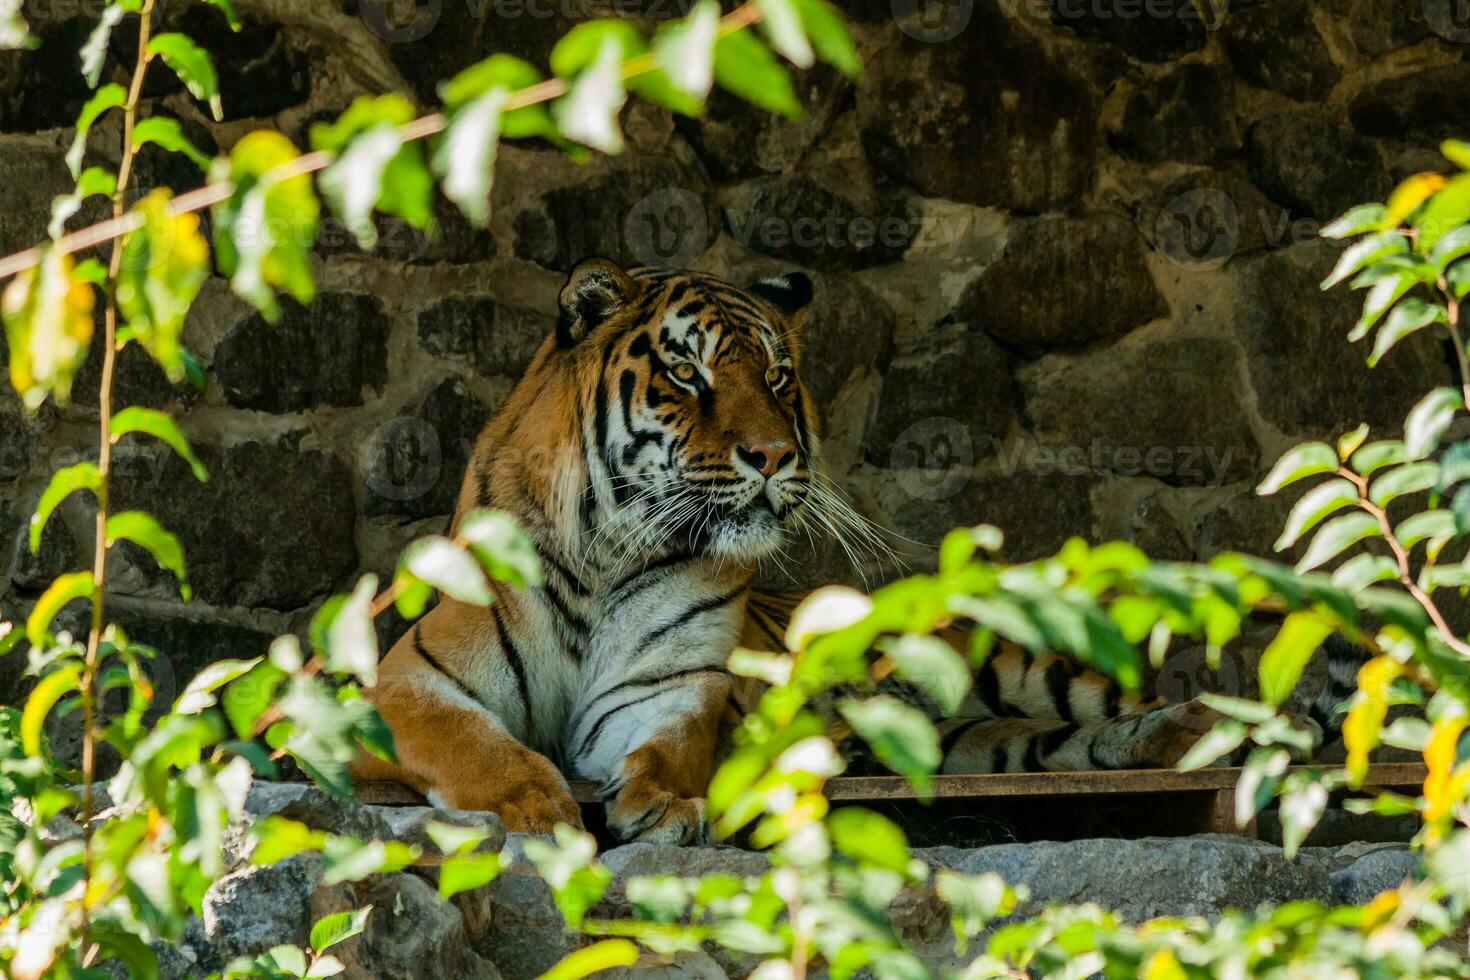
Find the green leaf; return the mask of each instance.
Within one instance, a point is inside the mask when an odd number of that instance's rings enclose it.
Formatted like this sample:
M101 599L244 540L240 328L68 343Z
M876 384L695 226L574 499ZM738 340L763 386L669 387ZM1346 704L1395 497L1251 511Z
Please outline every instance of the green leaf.
M128 95L122 85L110 83L98 89L84 104L75 124L75 135L65 158L68 168L74 179L79 177L88 132L97 119L109 109L124 107Z
M1369 500L1381 507L1385 507L1400 496L1424 491L1433 487L1438 480L1439 468L1437 464L1432 462L1406 464L1388 471L1373 481L1369 491Z
M78 689L81 676L79 668L72 664L66 664L42 676L28 697L20 719L19 731L22 747L26 755L35 758L47 758L44 730L46 720L54 706L65 696Z
M79 490L90 490L95 492L101 485L101 476L96 465L89 462L81 462L61 469L53 475L41 497L29 525L29 545L32 554L39 554L44 528L55 509L68 495Z
M91 572L72 572L55 578L35 604L27 620L27 638L33 647L40 649L46 645L52 623L62 608L72 601L82 598L90 598L94 593L94 584Z
M446 899L462 892L482 887L495 879L502 869L502 856L494 852L456 855L446 858L441 864L439 870L439 895Z
M1291 510L1282 533L1273 546L1275 551L1282 551L1292 546L1301 536L1309 531L1324 519L1343 507L1357 504L1358 490L1349 480L1338 478L1319 484L1304 494Z
M599 941L570 953L537 980L578 980L608 970L633 967L638 958L638 948L630 939L614 938Z
M1350 465L1353 471L1363 476L1368 476L1385 466L1395 465L1409 461L1410 457L1404 443L1396 440L1380 440L1366 445L1354 452L1350 460Z
M1310 611L1298 611L1288 615L1277 635L1262 654L1258 669L1262 699L1270 704L1279 705L1289 696L1309 659L1317 649L1334 631L1332 623L1320 615Z
M595 60L575 76L569 92L554 104L552 112L560 131L568 138L608 154L620 153L623 145L618 116L626 100L622 71L621 44L613 35L606 35L601 40Z
M501 115L508 91L497 87L455 109L451 115L446 131L432 161L433 169L442 178L444 192L476 227L488 226L490 210L489 198L494 178L494 167L500 133Z
M98 84L106 56L111 33L113 29L123 16L128 5L119 3L110 3L102 9L98 21L80 50L81 72L89 88L95 88Z
M847 699L839 703L838 708L843 717L871 748L878 760L893 771L907 778L921 796L927 797L934 773L942 761L937 730L922 712L893 698L882 695L861 701Z
M1319 782L1309 779L1295 779L1290 781L1287 790L1281 795L1280 812L1283 852L1288 860L1294 858L1300 846L1320 819L1326 807L1329 796L1327 788Z
M1340 461L1347 461L1358 448L1362 445L1370 430L1365 422L1349 432L1343 434L1338 440L1337 449Z
M211 183L230 180L235 188L230 198L214 207L216 250L222 270L230 277L233 289L257 307L265 318L273 322L281 316L274 289L283 288L304 306L311 302L315 293L310 254L321 210L308 173L283 176L282 171L300 158L296 146L276 132L256 131L237 141L227 161L218 161L211 172Z
M1234 814L1235 824L1242 828L1263 808L1269 803L1290 762L1290 753L1282 748L1270 745L1262 745L1252 750L1244 765L1236 788Z
M911 861L907 840L901 829L890 820L872 811L858 807L845 807L831 814L827 821L827 828L836 850L864 866L878 867L904 875L908 874Z
M188 371L180 340L186 315L210 272L208 246L200 230L200 217L195 213L169 214L169 193L161 188L150 193L134 210L143 217L143 225L123 238L123 254L115 290L119 310L123 314L130 335L150 353L174 384L183 381Z
M917 687L931 698L943 714L950 715L957 711L970 689L972 677L968 664L950 644L935 636L910 633L902 636L882 647L883 651L894 663L896 675Z
M434 536L415 541L403 552L402 564L412 575L454 599L479 606L488 606L495 600L479 563L464 550L448 539Z
M24 18L21 13L22 0L3 0L0 4L0 50L19 50L36 48L40 42L31 34Z
M760 27L775 50L799 68L809 68L815 62L811 45L806 36L804 24L794 0L754 0L762 16Z
M186 156L202 170L207 171L211 165L210 158L197 148L183 133L180 123L171 117L155 116L138 122L133 129L133 146L135 150L147 144L152 143L167 151L180 153Z
M1277 715L1275 709L1271 706L1247 699L1210 693L1205 693L1200 696L1200 700L1213 709L1230 718L1249 724L1259 725L1268 721Z
M355 137L334 163L321 174L320 181L323 193L363 249L370 250L376 245L377 234L371 213L381 193L383 177L388 166L404 145L397 125L384 123Z
M1330 560L1352 545L1369 537L1376 536L1380 533L1379 525L1373 517L1365 513L1352 513L1333 518L1317 532L1302 558L1295 566L1295 570L1299 573L1311 570Z
M1456 260L1470 254L1470 223L1455 228L1441 238L1430 251L1428 257L1431 262L1442 271L1446 269Z
M861 62L854 44L841 15L835 6L825 0L795 0L808 37L819 58L850 77L855 77L861 72Z
M1455 530L1453 515L1449 511L1437 509L1417 513L1402 521L1395 529L1395 536L1405 549L1411 549L1424 540L1440 539L1445 542L1454 536Z
M543 583L538 554L532 541L511 515L501 511L485 509L477 509L469 512L460 522L456 532L458 538L464 541L486 572L495 580L507 582L518 587L536 587Z
M92 925L87 934L88 939L96 944L102 952L98 958L100 962L115 961L122 965L129 980L157 980L160 974L157 954L143 939L119 926L109 923Z
M1322 442L1312 442L1298 445L1284 454L1256 488L1256 493L1263 496L1270 495L1291 484L1307 477L1323 473L1335 472L1340 464L1333 448Z
M257 722L271 706L280 687L289 677L287 672L272 662L264 662L257 665L243 676L230 684L222 699L223 710L237 736L242 739L252 737Z
M222 121L222 110L218 88L218 81L214 66L208 54L185 34L169 32L156 35L148 42L148 52L161 58L180 79L195 98L207 103L216 122Z
M436 821L429 821L425 827L427 835L443 855L450 856L470 851L488 837L488 832L480 827L468 827Z
M1335 239L1340 239L1355 236L1375 229L1380 226L1386 214L1386 208L1379 204L1366 204L1354 207L1321 230L1320 236Z
M1375 338L1373 350L1367 359L1368 366L1373 367L1401 340L1428 325L1447 321L1446 313L1440 306L1415 297L1409 297L1396 306Z
M1376 283L1369 291L1364 303L1363 313L1349 334L1348 339L1355 342L1365 336L1394 305L1411 289L1422 281L1418 273L1410 269L1392 273Z
M1460 261L1451 267L1446 273L1446 280L1451 293L1459 300L1464 300L1470 292L1470 261Z
M618 60L636 57L648 49L642 35L631 21L616 17L608 17L585 21L575 26L558 41L550 54L549 61L552 73L566 80L594 65L603 58L605 49L609 44L615 49Z
M376 229L370 217L374 208L401 218L414 227L425 228L433 224L433 180L425 165L419 144L403 142L399 128L413 119L415 114L412 105L400 95L359 96L334 123L313 125L311 135L313 148L339 154L339 158L321 175L322 190L364 249L370 249L376 244Z
M309 945L319 955L334 946L361 933L365 928L373 906L370 904L359 909L345 911L325 916L317 921L310 932Z
M1453 420L1456 412L1464 408L1460 392L1454 388L1440 387L1432 390L1417 403L1406 418L1404 440L1406 452L1411 459L1420 459L1432 452L1438 445L1443 434Z
M674 87L703 104L713 83L713 62L720 12L718 0L698 0L687 16L660 29L653 38L652 49L655 62Z
M1416 245L1421 252L1431 252L1443 236L1455 228L1462 227L1470 217L1470 174L1462 174L1452 178L1428 200L1413 222L1417 234Z
M1443 155L1452 162L1464 170L1470 170L1470 144L1462 140L1448 139L1441 143L1440 148Z
M1177 768L1184 771L1196 770L1209 765L1238 748L1244 741L1248 734L1247 726L1231 718L1218 723L1192 746L1179 761Z
M135 432L152 436L163 442L188 463L195 478L201 482L207 482L208 474L178 427L166 413L154 409L132 406L114 413L111 423L111 437L114 444L124 435Z
M68 402L75 373L86 358L93 331L94 288L76 278L71 257L53 248L47 250L38 265L15 276L0 295L0 316L3 320L8 344L10 379L27 410L35 411L50 394L63 403Z
M78 213L86 200L93 196L102 196L110 199L116 189L116 178L111 172L101 167L92 166L82 171L72 192L54 197L51 203L51 217L47 227L47 234L53 239L59 239L65 232L65 223ZM77 279L99 287L105 286L107 271L92 259L76 266L75 275ZM97 274L95 278L91 278L93 268Z
M252 828L255 844L250 854L250 863L258 865L272 865L302 852L320 850L328 838L325 832L313 829L300 822L273 814L263 818Z
M378 579L370 574L362 577L351 595L339 605L327 629L325 661L328 668L335 672L348 673L370 686L376 683L379 653L375 631L373 627L371 609L377 590Z
M1349 593L1355 593L1368 586L1378 582L1398 579L1398 569L1393 561L1385 557L1366 553L1352 556L1332 572L1331 580L1333 585Z
M714 75L717 83L736 96L792 118L801 118L803 112L785 68L780 65L768 49L749 31L739 31L722 36L716 43Z
M589 835L560 823L554 830L555 843L534 837L525 840L523 847L525 855L536 867L541 876L552 889L554 899L569 927L579 929L587 910L600 901L611 879L611 871L594 860L596 841Z
M1369 266L1393 255L1410 253L1410 243L1404 235L1394 231L1370 235L1345 249L1329 275L1320 285L1323 290L1329 289Z
M148 551L162 568L173 573L178 581L181 596L187 601L192 593L187 583L183 549L177 537L168 531L151 515L142 511L127 511L109 515L106 525L106 541L109 547L119 540L128 540Z
M191 679L184 690L175 701L172 709L175 714L196 714L215 705L217 701L215 691L249 672L264 660L258 657L250 660L222 660L209 664Z

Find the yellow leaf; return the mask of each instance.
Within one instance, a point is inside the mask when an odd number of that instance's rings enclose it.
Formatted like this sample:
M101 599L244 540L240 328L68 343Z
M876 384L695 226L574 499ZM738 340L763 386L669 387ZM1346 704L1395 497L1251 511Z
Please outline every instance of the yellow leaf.
M1187 980L1187 975L1179 961L1169 949L1156 951L1146 962L1141 975L1143 980Z
M1381 729L1387 713L1387 698L1389 686L1402 671L1401 665L1386 657L1378 657L1363 665L1357 679L1359 693L1344 722L1343 737L1347 752L1346 766L1353 786L1361 786L1366 776L1369 754L1379 743Z
M50 394L63 403L69 401L73 377L84 360L93 335L93 287L75 278L73 262L68 255L51 249L36 267L17 274L0 296L0 316L3 320L9 351L11 381L27 408L35 411Z
M1380 893L1364 906L1362 917L1359 924L1360 930L1366 934L1372 931L1382 924L1390 920L1401 904L1401 895L1397 889L1389 889Z
M1433 173L1420 173L1407 178L1397 186L1390 196L1387 205L1387 211L1380 225L1381 230L1391 230L1400 226L1402 222L1437 191L1447 183L1447 179L1444 175Z
M1470 780L1470 763L1456 766L1458 742L1470 721L1460 716L1444 718L1433 727L1423 753L1428 772L1424 783L1423 794L1426 802L1425 823L1435 823L1450 816L1455 806L1464 799Z
M638 958L637 946L629 940L618 938L604 940L578 950L570 954L541 976L538 980L576 980L604 970L632 966Z

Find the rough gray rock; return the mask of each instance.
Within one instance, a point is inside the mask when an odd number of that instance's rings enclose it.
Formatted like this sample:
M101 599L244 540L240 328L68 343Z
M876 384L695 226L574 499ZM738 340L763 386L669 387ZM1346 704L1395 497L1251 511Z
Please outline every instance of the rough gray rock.
M1110 144L1124 154L1149 163L1173 160L1200 164L1213 162L1237 148L1241 139L1236 125L1234 82L1232 76L1217 67L1192 61L1157 79L1143 83L1129 96L1117 125L1108 133Z
M464 360L483 374L517 377L525 370L540 345L555 325L549 317L499 304L487 297L449 297L437 301L419 311L417 321L419 340L430 354Z
M52 197L69 192L72 185L61 151L29 142L7 141L4 145L4 175L7 199L5 208L0 209L0 251L7 255L46 240ZM18 53L6 53L13 57Z
M983 272L959 304L954 318L971 322L1004 343L1026 351L1080 347L1117 337L1169 311L1145 264L1137 231L1129 221L1113 215L1093 215L1079 218L1041 217L1015 221L1003 256Z
M128 473L119 475L113 489L115 503L122 508L145 508L179 535L185 551L190 580L198 597L218 605L296 610L344 581L357 566L354 513L345 503L353 498L346 470L330 455L252 442L225 448L198 443L194 447L210 474L210 482L198 484L186 463L169 453L139 450Z
M1350 104L1349 115L1355 128L1366 135L1396 139L1419 143L1437 144L1441 139L1460 138L1470 129L1470 106L1462 96L1470 87L1470 63L1461 62L1433 67L1414 74L1383 80L1360 93ZM1465 30L1470 40L1470 29Z
M1302 100L1324 99L1342 75L1313 21L1313 8L1317 5L1307 0L1271 0L1254 6L1238 5L1229 10L1221 30L1222 38L1231 61L1242 77L1256 85Z
M877 465L899 468L916 463L906 457L915 450L906 443L913 439L924 441L944 434L953 421L964 430L950 436L963 443L967 438L970 450L954 447L972 463L977 459L993 455L1015 417L1016 395L1010 372L1009 356L997 344L978 331L953 326L925 337L918 346L895 358L884 378L882 394L866 446L867 459ZM938 379L956 376L965 378L964 386L951 387L938 383Z
M886 303L855 279L840 275L817 275L814 300L804 319L800 337L802 377L820 410L825 413L843 384L857 372L865 370L883 371L887 366L892 345L893 313Z
M1237 277L1233 321L1244 348L1260 415L1284 432L1292 435L1335 436L1367 421L1380 439L1398 429L1410 408L1433 385L1448 383L1451 375L1437 336L1427 330L1404 340L1373 369L1366 367L1364 345L1349 345L1344 339L1361 312L1362 295L1341 287L1322 293L1318 287L1336 261L1338 250L1324 240L1296 245L1231 265Z
M1138 227L1145 240L1175 264L1188 270L1221 266L1235 256L1266 248L1274 248L1289 244L1298 230L1287 211L1272 202L1244 177L1232 171L1198 170L1168 182L1152 195L1140 201L1135 210Z
M1008 19L998 4L978 3L968 7L971 16L958 36L933 44L906 34L871 60L858 80L857 112L863 145L871 160L893 180L908 183L922 194L970 203L1040 211L1073 203L1090 183L1095 151L1095 99L1088 87L1065 60L1052 56Z
M766 174L786 173L829 125L850 85L835 70L821 65L812 71L795 73L792 78L796 93L806 112L804 119L794 120L774 114L754 114L736 97L719 89L712 93L703 118L675 116L675 129L688 140L717 181L743 180Z
M387 377L387 321L378 298L367 295L329 292L319 295L309 308L286 300L280 323L268 323L258 313L250 316L227 336L215 351L213 370L228 402L233 406L271 412L298 412L324 406L362 405L364 388L380 389Z
M409 415L401 416L378 428L359 454L364 466L364 515L374 517L390 514L413 518L452 514L477 437L490 417L490 409L469 391L458 378L441 381Z
M1120 345L1076 357L1053 356L1039 361L1024 375L1025 413L1045 444L1086 453L1103 468L1128 476L1145 475L1173 485L1218 485L1254 475L1258 453L1236 382L1239 351L1227 342L1207 337Z
M1354 205L1381 199L1390 188L1387 171L1376 148L1327 111L1308 109L1273 113L1258 120L1248 131L1246 149L1252 179L1274 200L1294 211L1327 222Z
M1164 62L1204 47L1208 38L1208 28L1215 23L1210 18L1210 7L1195 0L1164 0L1146 5L1099 3L1079 3L1074 0L1049 0L1052 22L1074 30L1083 37L1103 40L1143 62Z

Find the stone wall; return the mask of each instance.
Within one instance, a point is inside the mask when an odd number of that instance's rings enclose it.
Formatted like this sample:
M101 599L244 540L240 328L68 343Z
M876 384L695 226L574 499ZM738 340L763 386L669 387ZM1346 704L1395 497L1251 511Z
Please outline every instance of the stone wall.
M135 636L168 651L162 694L212 658L260 653L270 633L302 628L314 607L364 569L387 573L404 542L445 526L471 442L549 329L564 272L582 255L690 265L743 281L800 266L814 274L819 296L805 336L805 373L826 415L831 473L871 518L895 530L916 567L948 526L985 520L1003 526L1014 559L1046 554L1070 535L1134 540L1160 558L1205 558L1226 547L1268 553L1288 501L1255 501L1250 487L1285 445L1366 422L1391 428L1418 394L1449 375L1443 349L1421 335L1371 373L1345 341L1356 298L1316 291L1337 250L1312 232L1351 203L1380 198L1405 173L1442 166L1432 148L1442 137L1470 135L1470 28L1444 0L1214 0L977 0L934 5L864 0L847 4L868 71L854 84L823 68L797 77L805 118L780 120L718 95L704 120L687 120L638 102L626 110L627 153L578 165L545 145L508 145L501 153L492 228L476 232L445 207L436 241L387 221L375 252L361 255L331 222L314 250L321 299L271 327L212 279L190 320L186 339L209 371L204 391L172 387L134 350L121 359L120 401L169 408L198 447L213 477L201 487L176 459L124 442L117 501L153 509L185 542L197 600L183 605L150 560L121 548L113 608ZM172 114L207 152L226 149L252 128L275 126L298 140L362 92L402 89L430 106L435 81L496 50L544 62L554 40L587 11L677 15L682 1L432 0L394 21L380 2L237 0L247 27L233 36L208 6L171 3L166 16L202 40L220 63L226 122L212 125L177 84L155 71L146 112ZM51 197L69 188L62 157L83 92L75 53L90 26L85 3L29 3L42 48L0 58L0 253L43 238ZM50 472L90 450L95 424L95 357L73 406L25 418L11 395L0 396L0 611L22 608L50 578L90 555L88 501L72 498L33 559L20 533ZM199 182L188 161L148 149L137 163L138 188ZM809 582L857 577L834 546L796 555L794 576ZM99 160L116 151L116 114L93 132Z

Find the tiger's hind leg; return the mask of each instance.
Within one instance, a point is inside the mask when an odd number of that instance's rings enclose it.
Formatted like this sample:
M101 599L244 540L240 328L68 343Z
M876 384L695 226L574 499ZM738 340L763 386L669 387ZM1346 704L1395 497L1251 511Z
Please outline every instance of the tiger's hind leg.
M1139 768L1172 768L1223 716L1197 700L1094 722L1080 723L1045 719L1013 718L970 720L955 719L942 725L941 744L944 754L941 771L950 774L971 773L1109 770Z

